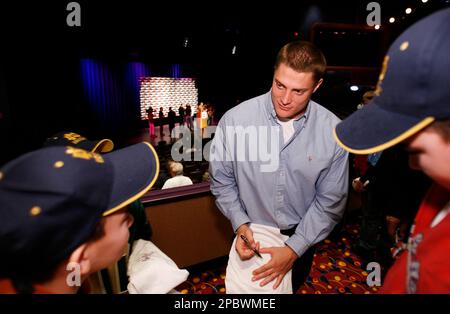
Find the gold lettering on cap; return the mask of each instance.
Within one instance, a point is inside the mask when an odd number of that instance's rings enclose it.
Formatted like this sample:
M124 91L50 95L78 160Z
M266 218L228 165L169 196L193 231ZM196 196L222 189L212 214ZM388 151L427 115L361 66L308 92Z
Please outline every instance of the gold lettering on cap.
M56 161L58 162L55 162L54 167L56 168L60 168L64 166L64 162L60 161Z
M76 133L70 132L72 133L68 133L64 134L64 138L65 138L69 141L74 144L77 144L87 139L85 138L80 135Z
M30 213L32 216L36 216L40 214L42 210L41 209L39 206L35 206L31 208Z
M400 46L400 51L406 51L404 50L408 49L409 45L409 43L410 42L407 41L403 42Z
M104 160L100 154L89 152L85 150L77 148L71 147L67 147L66 154L70 155L74 158L89 160L93 159L96 163L104 163Z

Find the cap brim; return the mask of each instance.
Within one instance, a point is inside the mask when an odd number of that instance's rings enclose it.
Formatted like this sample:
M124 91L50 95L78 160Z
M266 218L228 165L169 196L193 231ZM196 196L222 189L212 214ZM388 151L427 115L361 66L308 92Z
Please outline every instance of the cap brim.
M134 145L115 151L103 156L104 160L109 160L113 166L114 172L114 180L108 208L102 215L105 216L123 208L141 197L153 186L157 179L159 172L159 161L158 156L154 148L148 142L144 142L139 144Z
M92 149L91 152L102 153L106 153L111 152L114 148L114 143L109 139L103 139L99 141L98 141Z
M391 147L405 140L430 124L435 120L433 117L419 118L406 115L385 110L376 104L375 99L362 109L358 110L337 125L333 133L335 139L339 145L350 153L359 154L369 154L381 151Z

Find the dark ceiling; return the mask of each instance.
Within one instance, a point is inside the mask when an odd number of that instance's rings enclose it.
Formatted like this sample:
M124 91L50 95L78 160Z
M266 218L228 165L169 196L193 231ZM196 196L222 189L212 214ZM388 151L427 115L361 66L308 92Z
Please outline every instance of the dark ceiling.
M272 55L284 42L297 38L294 34L298 32L298 38L308 38L309 27L316 22L364 23L368 12L365 8L370 1L354 0L330 1L275 1L267 3L260 1L153 1L122 0L116 1L80 0L82 26L71 28L66 25L66 5L71 1L58 1L59 3L44 1L1 3L0 8L2 40L11 47L20 47L29 49L47 47L50 54L52 48L65 47L90 55L99 54L103 56L121 55L163 58L169 61L200 60L231 54L232 48L236 45L236 54L253 56L266 53ZM429 8L444 4L446 0L431 0L426 4L422 4L420 0L400 0L392 1L379 1L384 19L391 15L397 16L404 15L403 10L408 6L420 8L423 14Z

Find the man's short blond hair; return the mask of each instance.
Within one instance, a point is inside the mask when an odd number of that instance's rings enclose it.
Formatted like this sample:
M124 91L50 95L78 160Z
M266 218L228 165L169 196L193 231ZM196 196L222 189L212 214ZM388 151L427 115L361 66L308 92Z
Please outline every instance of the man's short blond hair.
M298 72L312 72L315 80L317 82L325 75L327 63L324 56L320 49L310 42L304 41L298 41L289 43L282 47L278 53L275 64L275 70L282 64L286 65L290 68Z

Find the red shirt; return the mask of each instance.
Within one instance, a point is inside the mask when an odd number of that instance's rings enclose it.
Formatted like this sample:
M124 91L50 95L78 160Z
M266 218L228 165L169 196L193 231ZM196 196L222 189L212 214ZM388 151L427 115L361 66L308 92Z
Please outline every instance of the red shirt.
M368 167L368 156L366 155L355 155L354 160L354 168L357 176L362 176L366 174Z
M449 269L450 261L450 214L444 217L442 221L433 227L431 225L436 215L440 212L450 199L450 191L436 185L434 185L427 194L419 209L415 219L415 226L413 227L408 246L408 250L403 252L389 271L384 282L380 293L450 293L450 273Z
M0 277L0 294L17 294L17 292L12 283L9 279L1 279ZM88 279L82 283L80 288L77 293L80 294L89 294L91 291L91 286ZM38 284L33 286L34 288L33 294L53 294L56 292L51 292L43 287L43 286Z
M0 279L0 294L17 294L17 292L13 286L10 280L6 279ZM50 294L50 292L46 290L41 286L39 285L35 285L33 294Z

